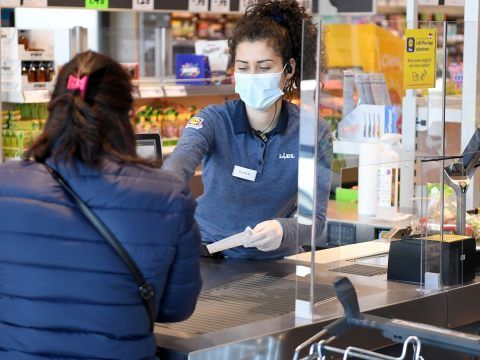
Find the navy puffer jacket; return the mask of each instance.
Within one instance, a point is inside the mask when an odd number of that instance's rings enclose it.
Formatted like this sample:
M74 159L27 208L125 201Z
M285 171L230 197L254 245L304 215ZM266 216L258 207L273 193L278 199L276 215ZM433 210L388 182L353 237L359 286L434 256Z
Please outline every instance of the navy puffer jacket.
M21 161L0 165L0 360L92 359L155 359L155 339L149 328L148 316L133 278L121 259L87 221L57 183L40 163ZM69 184L114 233L137 263L147 281L154 285L159 322L171 322L184 320L193 312L201 284L199 267L200 239L193 217L195 204L189 192L175 176L166 172L135 165L122 165L105 159L100 172L77 163L71 165L48 163L60 172Z

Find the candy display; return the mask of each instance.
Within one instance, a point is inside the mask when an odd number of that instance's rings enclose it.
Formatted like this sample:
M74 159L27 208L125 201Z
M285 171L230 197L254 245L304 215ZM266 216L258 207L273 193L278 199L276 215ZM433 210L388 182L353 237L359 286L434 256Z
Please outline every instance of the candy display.
M161 134L162 138L176 138L180 137L186 124L196 111L195 106L187 107L169 104L162 104L162 105L154 107L146 105L139 108L136 113L135 126L136 132L140 133L157 132Z
M204 79L210 78L211 74L208 56L203 55L187 54L177 54L175 62L176 66L176 77L179 81L180 84L205 85L209 83Z

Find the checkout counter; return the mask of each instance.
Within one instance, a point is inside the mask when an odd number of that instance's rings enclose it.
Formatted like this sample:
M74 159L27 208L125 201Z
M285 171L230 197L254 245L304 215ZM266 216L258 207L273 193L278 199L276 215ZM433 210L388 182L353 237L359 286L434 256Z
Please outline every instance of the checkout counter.
M309 275L300 280L296 275L296 266L300 264L308 265L308 252L295 259L287 259L275 261L246 261L204 258L201 264L204 286L195 312L191 318L182 323L155 325L156 340L162 359L292 359L296 347L306 339L318 332L329 323L342 315L342 308L336 298L332 285L336 276L347 276L356 288L361 311L380 316L398 318L448 328L456 328L480 321L480 307L475 299L480 298L480 277L463 286L435 292L419 291L418 285L387 281L386 269L379 266L366 265L371 272L344 273L341 269L358 263L359 257L325 262L323 253L333 249L317 251L319 261L316 265L316 312L322 315L312 320L295 317L295 299L308 296L309 286ZM346 340L338 342L339 346L357 345L369 349L377 349L390 344L377 333L364 330L351 332ZM378 256L388 255L388 242L379 241L374 247ZM351 247L365 246L365 243L357 245L346 245L343 253L348 254ZM361 256L367 254L354 249ZM366 258L372 258L371 253Z
M445 271L445 264L442 250L450 245L442 233L440 243L424 236L391 240L356 241L358 237L356 230L363 226L370 229L368 237L380 230L409 225L409 221L390 223L356 215L355 206L330 202L328 208L329 226L354 226L355 232L346 233L356 237L351 243L316 251L304 253L280 260L258 261L204 258L200 264L204 285L195 311L191 318L181 323L155 325L155 332L160 358L167 359L213 360L218 359L292 359L297 346L343 315L343 309L336 297L332 284L338 276L347 276L355 287L361 311L373 315L412 321L449 329L456 329L480 322L480 308L476 299L480 298L480 276L475 276L475 249L467 255L467 246L461 246L458 258L450 256L447 260L456 259L458 272L454 281L442 279ZM334 342L337 347L358 346L371 350L385 348L392 344L377 331L363 329L350 331L349 335ZM462 205L473 169L461 161L472 158L464 155L460 160L441 169L449 183L461 198L457 203ZM401 273L410 271L408 259L413 252L398 252L398 245L405 241L415 241L419 262L412 267L418 268L418 283L408 283L409 279L402 281L390 281L392 273L387 264L395 262ZM314 313L312 318L301 318L297 310L299 302L309 303L313 301ZM465 224L465 208L457 212L457 229ZM435 275L432 271L438 271L439 283L431 288L426 276ZM466 262L474 265L471 273L467 277ZM450 360L464 358L457 355L447 355ZM432 358L446 359L444 352ZM480 145L480 128L475 135ZM434 244L434 257L430 252ZM480 160L475 155L473 162ZM341 237L347 237L344 231Z
M387 266L391 240L373 240L315 251L315 316L311 319L299 318L295 311L295 304L300 298L308 302L310 287L310 272L299 276L298 267L309 269L312 253L306 252L282 260L256 261L203 258L201 264L203 287L195 312L189 320L174 324L156 324L155 333L161 359L213 360L218 359L291 359L297 346L343 315L342 307L336 297L332 284L338 276L347 276L355 286L362 312L383 317L414 321L445 328L458 328L480 321L480 307L475 299L480 298L480 276L462 286L444 288L439 291L427 291L419 285L387 280ZM355 204L340 204L330 201L328 212L329 224L348 225L373 231L409 225L409 221L392 223L382 222L357 215ZM379 332L364 329L351 331L346 337L335 342L335 346L344 347L352 345L374 350L392 345ZM458 359L452 355L449 359Z

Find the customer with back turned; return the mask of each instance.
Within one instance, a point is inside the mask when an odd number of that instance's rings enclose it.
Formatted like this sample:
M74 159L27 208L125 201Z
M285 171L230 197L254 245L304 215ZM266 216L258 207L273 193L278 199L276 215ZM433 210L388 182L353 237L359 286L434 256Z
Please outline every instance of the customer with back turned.
M229 51L234 68L235 90L240 99L206 107L189 121L173 154L167 159L163 167L177 173L187 182L195 172L197 166L202 162L202 179L205 191L198 201L198 209L195 215L204 242L213 243L244 230L248 226L253 229L251 236L240 246L224 251L223 255L230 258L255 259L267 259L280 258L302 251L300 246L310 242L311 233L308 225L299 224L294 216L299 189L298 184L300 110L290 100L299 93L301 79L315 79L316 60L322 63L322 70L326 67L326 58L323 53L316 59L317 28L312 22L311 18L296 0L270 0L258 2L248 8L245 14L238 22L229 41ZM330 193L332 146L330 131L326 122L321 118L318 123L318 134L316 212L315 216L318 236L322 234L325 224L328 199ZM304 194L299 194L308 201L312 201Z
M87 359L155 359L155 340L152 330L152 321L171 322L184 320L193 312L201 284L199 269L200 242L198 230L193 218L195 204L189 192L178 178L157 168L157 164L136 157L135 137L130 121L133 100L131 79L118 63L106 56L87 51L78 55L61 69L49 106L49 117L43 133L27 152L23 161L0 165L0 360ZM89 210L98 219L87 218ZM121 244L116 250L110 242ZM88 210L81 210L83 202Z

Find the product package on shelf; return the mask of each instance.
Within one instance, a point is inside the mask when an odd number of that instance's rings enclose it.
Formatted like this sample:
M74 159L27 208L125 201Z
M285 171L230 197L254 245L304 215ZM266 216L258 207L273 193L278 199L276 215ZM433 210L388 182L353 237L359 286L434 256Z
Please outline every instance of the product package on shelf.
M54 59L54 32L49 30L25 30L7 27L1 29L1 51L2 59L34 61L46 61Z
M227 40L218 40L214 41L202 40L197 40L195 43L195 50L196 54L208 56L209 64L212 77L226 76L228 68L229 59L228 52L228 44Z
M351 140L369 142L378 142L384 134L397 133L398 108L392 105L384 74L378 73L372 73L349 70L345 70L343 76L343 89L344 101L343 106L344 118L338 123L338 137L342 140ZM357 105L355 108L355 98L357 98ZM356 87L356 96L354 91Z
M208 81L207 79L211 78L211 75L209 63L208 56L203 55L187 54L177 54L175 58L176 64L176 73L177 83L181 84L202 85L207 85Z
M1 28L1 44L2 58L1 62L2 100L10 102L44 102L49 100L48 94L53 88L55 72L54 55L54 34L52 31L38 30L21 30L14 28Z
M48 117L47 104L21 104L17 105L15 110L6 111L2 111L2 149L6 160L13 159L18 159L22 157L24 151L40 134Z
M147 105L139 108L136 113L135 128L137 133L144 133L155 132L161 134L163 145L175 145L177 140L182 134L184 128L191 117L195 114L196 110L194 106L188 107L166 104L162 104L154 107Z
M338 124L338 138L341 140L349 140L378 143L384 134L394 133L398 133L397 123L398 117L397 113L398 111L396 106L368 105L360 104Z
M391 101L384 74L378 73L369 73L355 72L354 77L357 90L359 104L382 105L391 105ZM344 76L344 87L347 83L351 84L351 81L347 81L350 76L351 71L345 71ZM353 98L353 92L348 94ZM348 100L353 100L349 98Z

